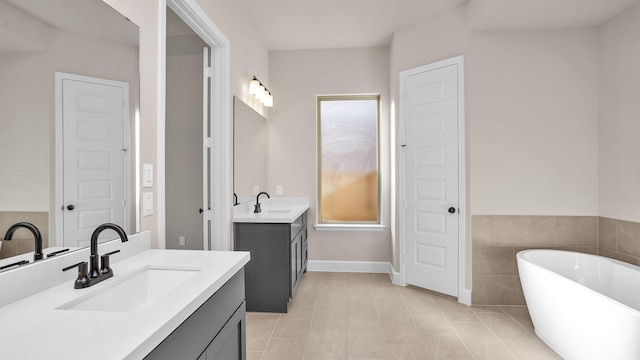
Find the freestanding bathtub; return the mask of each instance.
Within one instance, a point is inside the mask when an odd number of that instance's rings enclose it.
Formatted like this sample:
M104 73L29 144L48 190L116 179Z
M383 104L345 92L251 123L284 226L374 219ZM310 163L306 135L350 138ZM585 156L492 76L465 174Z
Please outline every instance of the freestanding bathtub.
M517 253L517 263L524 294L536 334L549 346L566 360L613 359L627 360L640 359L640 267L600 256L560 250L525 250Z

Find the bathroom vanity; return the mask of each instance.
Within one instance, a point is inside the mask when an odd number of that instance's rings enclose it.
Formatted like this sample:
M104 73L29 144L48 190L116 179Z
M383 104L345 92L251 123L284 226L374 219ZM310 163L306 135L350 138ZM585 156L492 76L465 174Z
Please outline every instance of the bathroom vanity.
M78 290L73 288L75 274L61 271L62 266L87 257L81 250L60 258L17 270L23 272L46 270L65 277L64 281L0 307L0 318L11 327L0 338L0 358L15 359L165 359L245 359L245 335L244 266L250 259L248 252L229 252L174 250L142 250L117 262L115 255L112 263L113 277L88 288ZM124 247L136 244L131 239ZM19 278L15 278L7 281L8 286ZM120 255L125 256L128 250L124 249ZM12 275L7 272L4 277Z
M306 271L308 255L307 234L307 217L308 203L300 202L277 203L276 201L264 201L262 213L256 214L251 211L244 212L238 210L234 215L234 242L236 251L248 251L251 255L251 260L245 268L246 280L246 291L247 311L286 313L288 301L293 297L301 276Z

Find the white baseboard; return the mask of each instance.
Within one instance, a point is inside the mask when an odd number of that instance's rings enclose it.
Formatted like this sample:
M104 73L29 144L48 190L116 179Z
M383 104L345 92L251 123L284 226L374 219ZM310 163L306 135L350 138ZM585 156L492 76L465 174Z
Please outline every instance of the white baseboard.
M391 279L391 280L394 285L405 286L407 285L402 281L401 273L395 271L392 265L393 264L389 264L389 272Z
M458 301L458 302L466 305L471 306L472 304L472 291L467 289L465 289L459 294Z
M389 262L377 262L355 261L335 261L313 260L309 260L307 266L307 271L318 272L343 272L366 273L389 273L391 267Z

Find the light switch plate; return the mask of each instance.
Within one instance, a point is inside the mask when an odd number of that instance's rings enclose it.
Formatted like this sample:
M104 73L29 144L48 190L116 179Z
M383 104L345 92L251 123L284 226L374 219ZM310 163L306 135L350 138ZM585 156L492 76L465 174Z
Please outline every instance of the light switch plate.
M153 185L153 165L151 164L143 164L143 187L152 187Z
M283 195L283 187L282 185L278 185L277 187L276 185L276 195Z
M143 216L148 216L153 215L153 192L147 192L143 193Z

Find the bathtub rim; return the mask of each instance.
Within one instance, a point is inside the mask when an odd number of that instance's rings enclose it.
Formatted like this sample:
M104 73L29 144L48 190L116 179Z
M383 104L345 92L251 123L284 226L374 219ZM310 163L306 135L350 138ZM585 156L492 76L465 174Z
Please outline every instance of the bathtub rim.
M620 306L626 310L636 315L640 316L640 310L625 304L613 298L599 292L591 288L573 280L565 276L525 258L526 253L535 252L547 252L564 253L577 254L581 256L593 257L598 258L599 261L604 260L623 266L635 271L640 272L640 266L635 265L611 258L605 256L568 250L554 249L528 249L519 251L516 255L518 275L522 284L522 278L520 275L519 261L523 261L534 267L570 283L574 284L583 288L599 297L614 303ZM525 303L526 301L526 293L525 295Z

